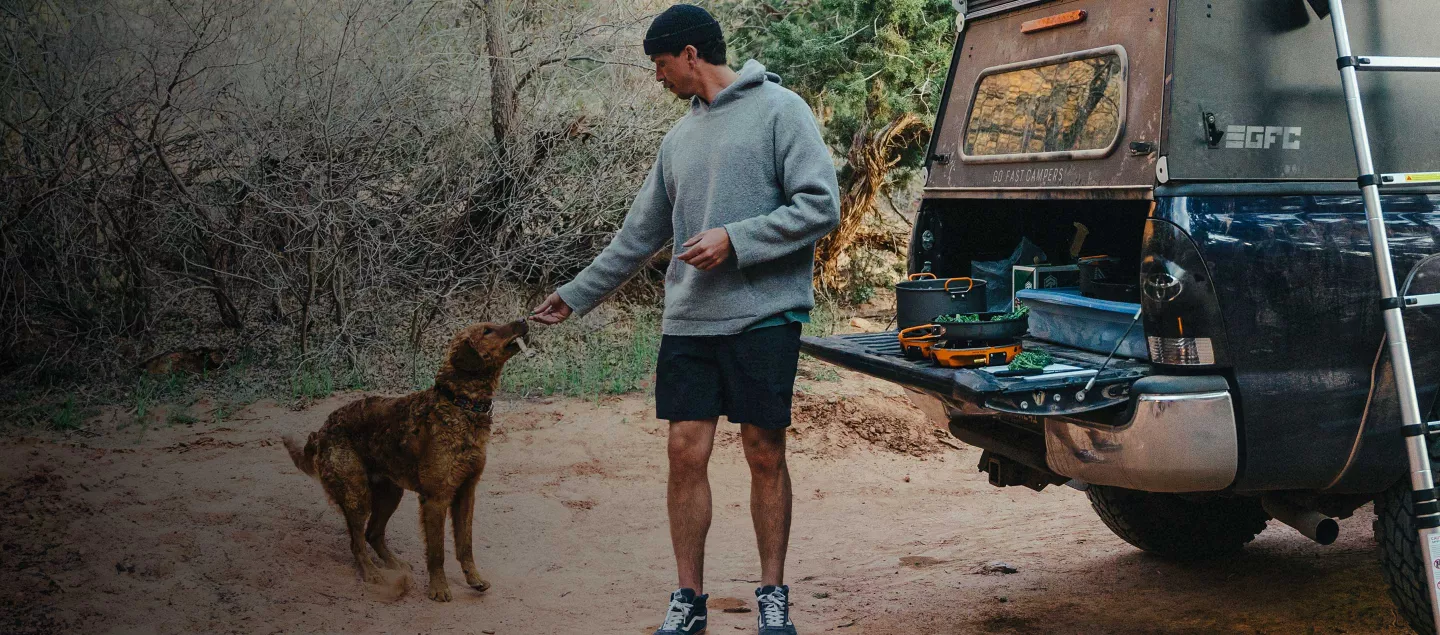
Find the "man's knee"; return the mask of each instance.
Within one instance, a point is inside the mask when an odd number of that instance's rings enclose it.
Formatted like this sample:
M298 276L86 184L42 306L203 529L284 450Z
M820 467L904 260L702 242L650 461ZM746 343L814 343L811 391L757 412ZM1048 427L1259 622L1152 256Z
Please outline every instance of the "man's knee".
M695 472L702 472L707 468L710 453L707 449L693 446L685 446L672 441L669 447L669 461L672 471Z
M714 424L705 425L705 422L682 422L671 424L668 442L668 453L671 471L702 473L706 470L713 446Z
M772 430L758 428L746 425L742 433L742 440L746 459L753 472L760 473L776 473L785 467L785 429Z

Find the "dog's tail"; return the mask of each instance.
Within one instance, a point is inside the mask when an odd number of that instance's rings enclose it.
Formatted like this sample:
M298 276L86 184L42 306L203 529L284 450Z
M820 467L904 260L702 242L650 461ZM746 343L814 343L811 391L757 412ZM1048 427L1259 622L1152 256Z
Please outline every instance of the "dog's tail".
M312 477L316 476L314 461L316 450L313 440L302 447L295 438L289 435L283 435L282 440L295 466L303 472Z

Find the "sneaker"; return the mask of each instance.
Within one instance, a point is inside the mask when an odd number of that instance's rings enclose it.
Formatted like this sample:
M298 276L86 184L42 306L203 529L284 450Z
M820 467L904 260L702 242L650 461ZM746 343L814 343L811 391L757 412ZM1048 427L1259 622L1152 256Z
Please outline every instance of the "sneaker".
M759 635L798 635L789 615L788 586L784 585L778 586L767 585L756 590L756 594L759 605L759 614L757 619Z
M683 588L672 593L664 621L654 635L689 635L705 631L707 619L706 601L709 595L696 596L694 590Z

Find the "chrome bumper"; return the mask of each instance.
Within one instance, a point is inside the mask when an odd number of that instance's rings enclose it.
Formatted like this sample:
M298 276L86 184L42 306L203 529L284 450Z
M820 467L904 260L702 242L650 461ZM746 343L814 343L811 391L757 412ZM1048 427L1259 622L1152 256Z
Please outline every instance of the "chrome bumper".
M1152 492L1194 492L1222 490L1233 483L1238 469L1238 438L1232 399L1225 380L1220 377L1151 377L1137 381L1131 389L1136 398L1134 414L1129 422L1118 427L1084 426L1051 418L1045 422L1046 461L1051 471L1089 483Z

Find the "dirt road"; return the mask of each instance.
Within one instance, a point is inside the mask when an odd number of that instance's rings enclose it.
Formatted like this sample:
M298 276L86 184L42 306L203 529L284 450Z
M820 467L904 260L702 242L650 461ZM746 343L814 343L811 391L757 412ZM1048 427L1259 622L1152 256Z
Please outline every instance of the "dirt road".
M281 433L306 434L351 396L332 398L300 413L261 403L223 423L142 431L132 428L90 437L9 440L0 448L0 632L350 632L646 635L657 625L674 582L664 509L664 430L643 395L591 402L573 400L501 402L489 467L478 492L476 527L477 561L494 588L481 595L466 588L453 558L446 561L456 600L440 605L425 598L415 496L409 493L391 525L390 543L416 572L376 588L361 584L352 569L339 514L325 502L320 486L293 469L277 439ZM1242 557L1225 562L1183 565L1148 557L1113 537L1093 515L1083 494L1061 486L1042 492L991 488L974 468L979 451L948 448L895 388L846 373L840 381L804 381L791 443L796 500L789 573L801 633L1405 633L1382 588L1367 507L1343 523L1340 542L1322 548L1275 522ZM707 560L711 605L752 606L758 568L746 503L748 478L734 426L725 425L711 472L717 508ZM712 611L710 633L753 633L754 614ZM985 574L980 568L996 560L1011 564L1016 574Z

